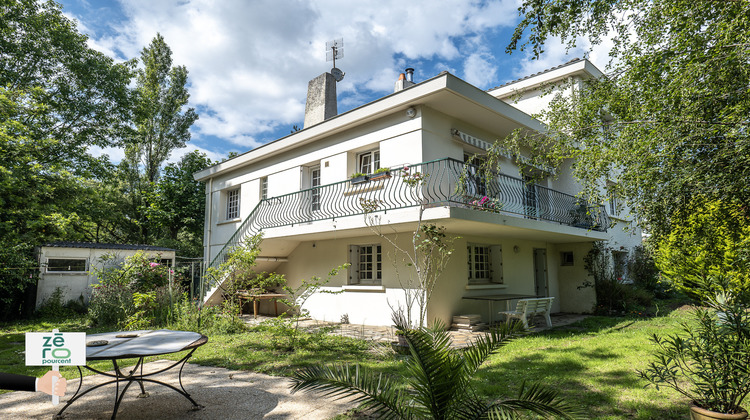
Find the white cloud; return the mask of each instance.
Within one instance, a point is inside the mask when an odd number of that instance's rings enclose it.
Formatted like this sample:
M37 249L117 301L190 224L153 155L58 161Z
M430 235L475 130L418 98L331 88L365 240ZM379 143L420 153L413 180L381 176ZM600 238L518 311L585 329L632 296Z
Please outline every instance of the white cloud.
M98 146L91 145L88 150L91 155L98 158L105 155L109 156L109 160L113 163L117 164L125 158L125 154L124 149L119 148L115 147L110 147L102 148Z
M345 78L338 86L340 110L361 104L354 101L375 92L385 94L392 92L394 82L404 67L416 67L416 81L426 79L445 69L462 68L466 79L481 86L491 83L496 75L493 53L488 49L466 48L463 37L473 37L482 42L499 28L515 25L519 0L484 1L468 0L450 0L442 2L387 0L376 2L353 2L346 0L263 0L251 1L173 0L120 0L120 6L127 18L109 25L111 32L95 34L90 41L91 47L122 60L138 57L143 47L149 44L158 31L172 49L174 65L185 65L189 72L191 105L204 110L193 128L193 138L199 140L205 136L216 136L243 147L253 147L273 132L302 122L308 81L330 68L332 63L325 61L325 42L342 36L344 40L344 58L335 64L347 73ZM442 68L434 69L434 62L441 63Z
M496 80L497 66L491 62L489 54L485 53L476 53L469 56L464 63L464 76L466 81L480 88L487 88L490 84Z
M170 155L166 162L166 164L179 162L181 158L191 152L197 150L202 153L206 154L208 158L214 162L218 162L226 158L228 153L219 153L203 148L192 145L184 148L174 150Z

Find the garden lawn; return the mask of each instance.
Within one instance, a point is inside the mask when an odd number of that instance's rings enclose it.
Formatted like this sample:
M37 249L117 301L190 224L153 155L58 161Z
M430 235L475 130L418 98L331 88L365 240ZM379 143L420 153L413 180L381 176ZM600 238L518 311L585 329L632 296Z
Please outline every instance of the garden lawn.
M250 370L276 376L283 376L294 370L305 366L325 364L335 361L347 363L359 363L389 374L395 374L401 365L399 360L380 346L375 346L362 340L323 334L304 334L306 343L292 352L277 349L278 338L269 333L269 328L255 327L241 333L205 333L209 338L208 343L196 350L189 362L202 365L222 367L235 370ZM112 331L112 327L89 328L87 319L82 316L59 321L39 320L24 321L8 324L0 324L0 372L22 374L40 377L50 368L41 366L25 366L24 352L25 346L24 332L45 332L57 328L62 332L85 332L89 334ZM77 367L61 367L60 372L66 379L75 379L79 376ZM179 360L186 352L145 358L146 362L157 360ZM112 371L112 364L108 361L96 361L91 366L104 371ZM134 365L138 359L127 359L120 367ZM84 376L91 375L90 371L83 369ZM0 390L0 394L8 391Z
M652 358L654 347L649 338L653 333L666 334L679 332L679 322L687 320L687 309L678 309L665 316L652 318L628 318L592 317L572 325L519 338L502 348L483 365L476 377L477 390L488 398L513 398L517 395L523 381L532 382L538 381L557 390L567 400L583 408L587 419L684 419L688 416L686 399L674 391L664 388L657 390L638 377L637 369L643 369ZM279 350L267 327L234 334L207 333L210 341L195 352L190 362L239 370L251 370L273 375L285 375L298 367L336 362L358 362L396 377L403 372L400 358L389 353L382 347L353 339L334 336L309 337L305 345L293 352ZM41 376L46 367L25 367L23 359L24 331L49 331L56 326L62 331L102 332L102 329L86 329L84 317L53 323L37 321L0 326L0 371ZM62 368L62 373L68 378L78 377L76 368ZM112 367L102 361L96 367L107 370ZM179 355L157 357L177 360Z
M645 387L648 382L640 378L637 371L644 368L651 361L655 345L648 339L655 333L661 335L679 332L679 322L687 320L688 309L677 309L666 316L653 318L627 318L593 317L572 325L518 339L504 347L484 364L477 376L477 385L481 394L490 397L512 397L517 395L523 381L533 382L539 381L558 391L563 398L583 408L586 419L684 419L688 417L687 399L675 391L663 387L658 390L653 386Z

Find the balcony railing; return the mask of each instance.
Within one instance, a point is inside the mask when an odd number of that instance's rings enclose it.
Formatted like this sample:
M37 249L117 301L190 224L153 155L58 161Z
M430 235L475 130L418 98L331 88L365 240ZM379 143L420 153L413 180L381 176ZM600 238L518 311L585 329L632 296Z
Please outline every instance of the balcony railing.
M517 216L599 231L605 231L610 221L602 205L590 205L583 199L544 187L528 183L521 179L498 173L486 176L474 166L452 159L443 159L391 170L389 174L378 174L356 183L354 179L321 186L262 200L258 204L212 261L209 267L216 267L224 260L227 252L249 235L253 235L264 229L363 214L367 212L398 209L423 205L427 207L447 206L462 207L483 211Z

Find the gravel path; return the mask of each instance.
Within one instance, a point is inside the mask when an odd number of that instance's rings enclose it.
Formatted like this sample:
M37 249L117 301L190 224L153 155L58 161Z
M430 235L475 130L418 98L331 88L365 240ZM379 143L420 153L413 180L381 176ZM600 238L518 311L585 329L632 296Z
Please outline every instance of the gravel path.
M117 413L117 419L125 420L146 419L329 419L355 406L351 403L337 401L305 393L289 394L289 379L244 371L233 371L228 369L187 364L183 372L183 384L194 400L206 408L192 412L192 404L185 398L172 390L160 385L145 383L146 391L151 395L147 398L138 398L140 391L136 383L129 388ZM49 396L43 393L13 392L0 395L0 419L53 419L55 415L74 394L79 382L76 378L69 381L66 396L61 397L59 406L53 407ZM86 395L71 405L64 413L66 419L111 419L114 402L114 385L100 388ZM179 387L177 368L156 376L158 380ZM83 377L83 391L94 384L103 383L105 378L97 375ZM144 372L156 370L174 362L156 361L144 365Z

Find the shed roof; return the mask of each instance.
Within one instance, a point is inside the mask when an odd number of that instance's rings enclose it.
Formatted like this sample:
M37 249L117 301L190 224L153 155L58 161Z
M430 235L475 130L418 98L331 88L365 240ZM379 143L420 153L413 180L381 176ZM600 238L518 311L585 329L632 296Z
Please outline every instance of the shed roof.
M45 244L41 246L50 247L73 248L109 249L122 250L133 250L156 251L176 251L174 249L163 247L138 244L125 244L103 243L81 242L59 241Z

